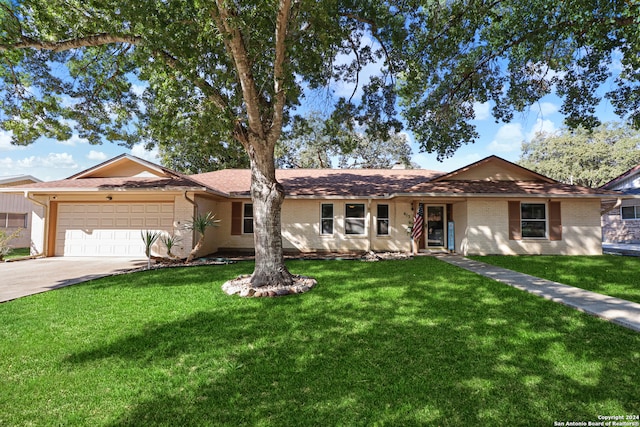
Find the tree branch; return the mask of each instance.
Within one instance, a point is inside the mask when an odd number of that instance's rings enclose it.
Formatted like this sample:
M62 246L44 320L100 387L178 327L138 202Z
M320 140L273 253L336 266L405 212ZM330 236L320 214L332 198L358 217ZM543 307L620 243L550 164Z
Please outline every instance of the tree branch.
M223 0L216 0L216 10L212 11L212 15L217 24L219 30L224 38L228 53L235 64L242 91L243 97L247 111L248 122L248 126L251 132L258 136L259 139L265 141L265 133L262 124L260 109L260 99L252 72L248 53L244 41L243 35L237 26L231 21L236 17L235 12L231 11L227 8L227 2Z
M204 93L211 102L213 102L215 106L222 110L227 109L229 105L226 98L214 87L201 77L197 75L194 75L184 68L177 59L168 53L163 51L159 52L155 52L154 56L166 63L169 67L186 75L189 80Z
M291 8L291 0L280 0L278 13L276 22L275 41L274 76L274 84L275 102L273 116L273 120L269 134L269 143L274 145L280 136L283 122L283 113L286 100L286 94L283 85L285 78L286 44Z
M343 16L361 23L368 24L371 28L371 33L373 37L377 40L385 56L387 64L388 64L391 78L393 84L394 67L388 50L378 34L379 30L377 23L373 20L364 18L352 13L346 13L341 16Z
M52 42L38 40L22 35L19 41L15 43L6 45L0 45L0 51L6 51L12 49L30 49L47 50L55 52L60 52L79 48L100 46L109 44L122 43L137 45L142 43L142 38L137 36L123 35L118 35L103 33L84 37Z

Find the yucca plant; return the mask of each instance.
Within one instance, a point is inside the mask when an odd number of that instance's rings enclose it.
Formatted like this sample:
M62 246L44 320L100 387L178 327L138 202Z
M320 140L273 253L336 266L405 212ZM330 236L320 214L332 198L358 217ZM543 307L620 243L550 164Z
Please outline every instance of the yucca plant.
M167 250L167 256L170 258L175 258L175 255L171 252L173 247L174 247L182 240L177 236L173 234L169 235L163 234L160 238L161 241L165 246Z
M220 219L215 219L215 215L208 211L205 215L200 214L196 215L191 222L187 223L186 228L190 230L194 230L199 233L200 236L198 241L194 248L192 249L187 258L186 263L191 262L197 253L202 247L204 243L205 233L207 228L219 226Z
M156 242L160 235L160 232L154 231L144 230L146 231L141 231L141 237L145 245L145 254L148 260L148 264L147 269L151 269L151 248L155 242Z

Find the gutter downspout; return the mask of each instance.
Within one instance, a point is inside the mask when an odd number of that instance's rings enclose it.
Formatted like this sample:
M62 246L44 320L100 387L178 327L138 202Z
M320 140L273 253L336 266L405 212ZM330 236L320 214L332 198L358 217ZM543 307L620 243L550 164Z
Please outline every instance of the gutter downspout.
M601 210L601 216L615 209L620 207L622 203L622 198L617 198L617 200L615 204L611 208L603 210Z
M38 200L34 199L28 191L24 191L24 196L30 201L35 204L43 207L44 213L43 211L45 221L43 227L43 245L42 252L34 255L29 256L34 258L38 257L45 257L45 250L48 244L48 234L47 230L49 221L49 207L47 204L43 203ZM33 210L32 212L32 225L33 223Z

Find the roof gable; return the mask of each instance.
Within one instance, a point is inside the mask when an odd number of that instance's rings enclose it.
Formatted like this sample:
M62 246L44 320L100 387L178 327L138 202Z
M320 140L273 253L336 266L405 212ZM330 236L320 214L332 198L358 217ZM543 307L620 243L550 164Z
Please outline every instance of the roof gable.
M621 190L627 193L635 193L634 189L635 190L640 189L640 165L637 165L615 178L600 187L600 188L612 190Z
M8 187L28 184L42 182L41 180L30 175L16 175L14 176L0 177L0 187Z
M175 177L177 174L168 169L147 161L131 155L123 154L72 176L67 179L107 178L139 177L144 178L154 178L158 177L162 178Z
M530 181L537 182L556 183L557 181L496 156L491 156L442 176L433 181Z

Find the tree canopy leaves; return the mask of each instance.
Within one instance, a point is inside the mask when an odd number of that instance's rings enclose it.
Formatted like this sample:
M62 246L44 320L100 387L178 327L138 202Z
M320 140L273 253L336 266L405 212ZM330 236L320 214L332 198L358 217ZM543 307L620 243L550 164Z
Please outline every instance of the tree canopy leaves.
M621 71L606 94L618 113L640 128L640 4L630 1L585 0L564 2L546 0L516 1L350 1L292 2L287 12L286 43L276 47L275 26L281 5L276 1L200 2L143 0L124 4L113 0L28 0L0 3L0 74L3 99L2 128L12 131L14 143L27 144L42 136L66 140L74 132L96 144L106 140L129 145L138 142L180 145L185 135L206 145L222 140L223 147L235 140L245 140L249 132L265 135L291 119L291 108L304 102L304 91L342 81L353 86L352 96L335 97L332 119L346 128L362 125L372 137L401 131L397 108L422 149L444 157L452 155L461 144L472 142L477 135L472 123L474 102L492 101L494 117L507 121L539 98L554 91L564 99L562 110L569 126L591 128L599 124L593 108L600 99L598 92L615 68ZM232 49L233 34L240 36L243 52ZM251 90L241 85L242 72L250 73ZM373 64L379 71L367 77L362 70ZM147 82L142 96L134 90L138 81ZM278 98L282 95L283 111L278 113ZM260 123L249 127L250 114ZM241 52L247 62L237 61Z
M573 130L565 128L553 135L545 134L539 134L530 142L523 144L520 165L562 182L591 187L598 187L636 166L640 163L640 131L633 130L630 126L617 123L606 123L591 131L581 128Z
M276 160L277 166L285 168L332 168L337 166L342 169L350 168L387 169L398 163L410 167L412 151L406 135L402 133L391 134L384 137L370 137L361 129L348 130L336 125L332 120L323 118L318 112L311 112L307 117L296 117L290 130L286 131L276 147Z

